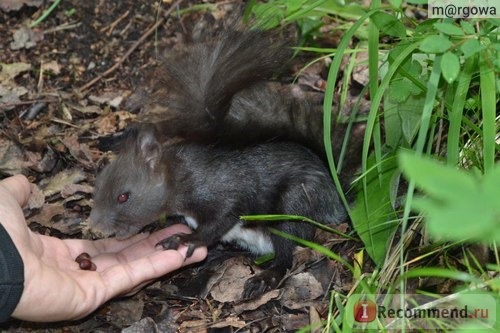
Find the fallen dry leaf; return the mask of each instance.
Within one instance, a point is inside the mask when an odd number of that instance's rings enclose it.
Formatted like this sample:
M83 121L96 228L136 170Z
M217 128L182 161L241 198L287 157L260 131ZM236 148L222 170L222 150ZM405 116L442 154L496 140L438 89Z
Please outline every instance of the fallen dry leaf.
M18 75L31 69L31 65L27 63L18 62L9 64L0 63L0 107L7 110L12 109L14 105L20 101L20 97L28 93L28 90L24 87L18 86L14 79Z
M323 331L323 329L322 331L323 326L320 314L318 312L314 306L310 306L309 309L309 314L311 329L311 333L319 333Z
M128 327L125 328L120 332L125 333L129 333L148 332L161 332L161 331L158 327L157 323L151 318L149 317L145 317L139 321L134 323Z
M197 320L183 321L179 327L179 332L195 332L200 333L207 332L207 321L202 319L203 320Z
M66 199L71 197L76 193L92 193L93 191L93 187L87 184L77 184L71 183L73 184L69 184L65 185L61 191L61 196Z
M101 108L99 106L95 105L82 106L75 103L68 102L67 105L69 107L83 114L101 114L102 112Z
M317 91L324 91L326 87L326 81L322 78L321 74L325 69L325 62L321 61L318 61L303 69L300 73L298 80L299 85L302 85L313 89Z
M283 324L282 330L286 332L295 332L306 327L309 327L310 323L310 319L307 313L303 312L293 313L285 313L281 317ZM309 332L309 330L306 331Z
M113 113L117 116L118 120L118 130L123 130L130 122L136 118L136 115L131 113L127 111L117 111Z
M239 328L243 328L247 326L247 323L244 321L235 316L229 316L223 320L210 325L210 328L223 328L228 327Z
M121 302L110 303L108 307L109 311L107 313L107 321L119 327L131 325L131 324L140 320L141 319L144 307L144 301L139 297L125 299Z
M280 289L274 289L262 295L256 299L240 304L234 306L234 312L238 314L243 312L246 311L256 310L256 309L274 299L277 299L280 293Z
M313 275L307 272L292 275L287 281L283 293L280 298L283 305L291 309L299 309L304 307L310 305L312 300L324 295L324 291L321 283L316 280Z
M19 86L13 87L4 86L4 85L0 83L0 109L7 110L11 109L20 102L20 97L28 93L27 89Z
M36 43L42 40L44 36L42 31L37 30L33 30L27 27L21 27L15 31L13 36L13 40L10 44L10 48L13 50L16 50L24 48L28 49L34 47Z
M49 197L53 195L61 192L67 185L71 184L75 184L80 182L86 178L86 174L82 170L78 169L67 169L69 170L64 170L60 172L50 179L49 183L43 187L43 191L46 197Z
M94 123L96 128L97 132L102 135L106 135L113 134L124 129L136 116L126 111L118 111L114 112L110 112L100 118Z
M34 162L28 158L28 154L23 152L18 145L15 144L11 141L0 137L0 172L4 174L10 175L14 175L19 173L23 173L25 169L30 167Z
M357 64L353 71L352 76L353 79L362 85L367 85L369 81L368 58L368 52L364 51L365 52L358 52L356 55L356 62Z
M17 63L6 64L4 63L0 63L0 82L10 81L12 80L21 73L28 71L31 69L31 64L27 63L19 62L15 62Z
M95 164L92 158L92 154L88 145L84 143L80 143L78 139L78 135L75 133L67 136L62 139L63 144L67 147L71 155L81 164L86 167L90 169L95 169Z
M44 204L40 212L34 216L33 216L28 219L28 223L36 222L46 227L53 227L52 220L55 216L59 215L63 215L65 211L65 207L60 204Z
M42 71L47 72L54 74L60 74L61 69L60 66L57 61L53 60L54 61L47 62L42 63L41 66Z
M37 159L37 162L32 165L31 168L33 170L42 173L50 172L55 166L57 162L57 156L55 152L49 147L41 159Z
M229 259L222 263L220 268L217 271L223 272L223 275L215 274L212 276L207 284L207 288L210 288L210 294L214 300L221 302L232 302L241 300L242 296L242 293L245 281L251 276L251 270L249 266L243 263L243 257L235 257Z
M55 229L64 234L69 235L73 235L81 232L84 220L79 216L73 212L66 210L65 209L60 220L59 218L54 221L48 221L53 223L48 223L48 227ZM55 216L53 216L53 220Z
M42 190L35 184L33 184L31 189L31 193L27 206L27 208L31 210L33 209L37 209L42 208L45 202L45 196Z
M93 200L91 199L86 198L88 197L83 196L83 198L78 200L78 205L82 207L89 207L93 206ZM67 198L63 201L66 203L70 201L74 201L75 196L71 196Z
M109 113L102 117L101 117L94 123L96 128L97 133L101 134L102 135L112 134L116 132L117 125L117 121L116 117L113 113Z
M6 12L11 11L16 11L22 8L23 5L25 5L33 7L38 7L42 5L43 0L0 0L0 9L1 9Z
M106 104L112 106L110 107L118 108L124 99L130 92L117 91L115 92L106 92L100 96L90 95L88 99L94 103L101 105Z

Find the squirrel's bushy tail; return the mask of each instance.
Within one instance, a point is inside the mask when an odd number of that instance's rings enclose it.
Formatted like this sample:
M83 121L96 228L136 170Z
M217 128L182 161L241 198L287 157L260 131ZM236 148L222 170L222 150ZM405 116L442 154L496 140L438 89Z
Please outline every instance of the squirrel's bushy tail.
M189 45L183 49L167 53L154 75L152 91L147 98L143 122L154 122L166 136L179 136L189 139L214 139L223 128L224 119L228 112L234 95L258 82L270 79L291 56L291 48L277 38L276 33L253 30L239 31L234 30L221 32L211 41Z
M219 33L208 42L200 42L186 46L179 50L171 50L151 77L151 82L146 86L151 90L142 97L143 111L138 120L142 123L154 124L159 133L166 137L179 137L192 141L207 143L216 142L233 145L259 144L271 140L284 140L299 143L311 149L326 161L323 133L323 107L293 85L282 85L276 82L270 82L271 78L282 69L292 55L290 43L280 35L283 31L239 30L235 29ZM346 127L332 122L332 143L335 156L339 156ZM352 171L359 162L361 141L348 144L348 172Z

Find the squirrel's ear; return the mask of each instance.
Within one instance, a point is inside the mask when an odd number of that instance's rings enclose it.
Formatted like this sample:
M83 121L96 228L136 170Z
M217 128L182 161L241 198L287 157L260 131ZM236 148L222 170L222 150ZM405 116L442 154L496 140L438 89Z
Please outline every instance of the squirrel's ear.
M159 166L161 158L162 152L162 146L155 135L154 131L144 130L144 129L138 132L136 144L137 151L139 156L148 167L153 171Z

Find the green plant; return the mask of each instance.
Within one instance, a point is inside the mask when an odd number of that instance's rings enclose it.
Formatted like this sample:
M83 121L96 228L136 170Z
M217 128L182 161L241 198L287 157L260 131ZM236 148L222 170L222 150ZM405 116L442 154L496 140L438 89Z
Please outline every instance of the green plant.
M406 14L408 8L422 10L422 1L414 0L404 4L398 0L389 1L390 6L383 6L381 1L372 1L369 9L352 2L328 1L274 1L253 4L253 12L270 26L293 22L297 24L303 41L312 46L298 49L318 53L320 58L331 57L324 102L324 138L333 180L342 193L330 141L333 98L344 57L351 57L341 82L343 93L349 83L356 53L363 52L367 45L369 77L367 88L371 101L363 144L361 174L354 184L359 192L352 208L343 197L355 230L365 245L365 249L380 270L375 270L364 283L355 288L356 292L367 293L376 285L377 292L394 291L405 293L407 279L426 276L443 277L456 280L463 289L481 288L498 295L500 259L496 256L496 263L488 266L494 273L487 274L483 264L466 249L471 242L484 243L498 253L499 228L500 168L495 162L499 153L499 119L498 112L500 80L497 74L500 70L500 19L453 20L449 19L417 19ZM419 267L419 262L438 254L446 263L448 250L461 248L463 254L462 269L449 264L442 267ZM315 45L314 39L327 31L319 29L332 22L344 33L336 49L325 49ZM406 251L415 238L420 236L420 229L431 237L424 240L430 251L412 260L418 266L410 269ZM338 308L335 316L330 315L325 330L340 331L347 312L343 310L345 299L334 298L332 293L332 301ZM421 191L414 200L416 187Z
M30 24L29 27L32 28L38 25L39 24L48 17L53 10L58 6L61 1L62 0L55 0L49 8L43 12L43 14L37 19Z
M499 203L500 193L500 164L496 165L491 171L483 175L479 173L468 173L455 167L441 164L427 158L419 158L409 152L400 153L400 165L408 178L413 180L416 184L427 196L413 200L413 206L420 212L426 215L427 230L434 238L456 241L500 242L500 207Z

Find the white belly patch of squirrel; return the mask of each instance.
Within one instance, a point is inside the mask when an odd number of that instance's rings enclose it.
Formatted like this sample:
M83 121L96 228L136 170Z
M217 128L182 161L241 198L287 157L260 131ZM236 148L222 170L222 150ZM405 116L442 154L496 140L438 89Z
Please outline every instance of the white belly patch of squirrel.
M279 33L245 29L228 29L208 41L187 45L182 49L168 52L156 71L148 93L144 96L139 124L133 125L123 133L117 158L103 169L96 179L93 207L88 222L89 232L102 236L130 237L157 220L163 212L170 216L181 216L194 231L190 234L174 235L159 242L166 249L176 249L182 244L188 246L188 257L199 246L211 246L220 241L233 242L257 255L275 252L275 258L269 268L247 280L242 296L248 300L276 287L286 272L292 265L295 243L270 233L268 226L311 241L315 232L314 226L299 221L243 222L238 218L243 215L266 214L302 215L324 224L340 223L346 219L346 213L333 183L324 158L322 113L311 109L307 101L293 96L287 87L271 82L271 78L287 63L292 54L290 45L282 40ZM182 138L172 144L170 138Z

